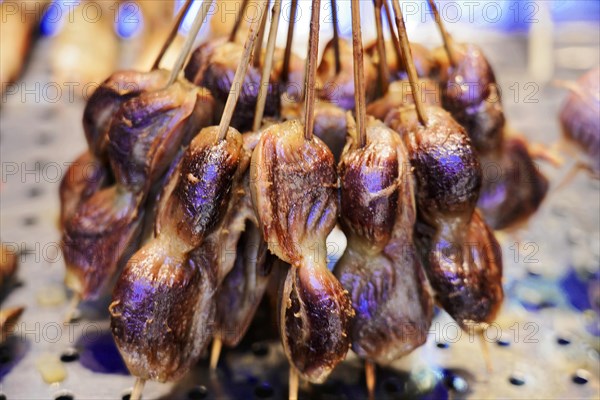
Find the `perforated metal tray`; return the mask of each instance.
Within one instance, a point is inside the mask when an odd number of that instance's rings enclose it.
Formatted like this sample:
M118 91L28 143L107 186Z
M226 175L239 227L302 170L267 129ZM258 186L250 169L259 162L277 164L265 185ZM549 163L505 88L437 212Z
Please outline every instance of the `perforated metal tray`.
M435 318L427 344L399 362L378 370L377 398L599 398L599 328L600 286L598 282L599 257L600 185L582 174L563 190L552 192L528 227L514 234L500 234L504 254L506 302L498 322L487 333L494 372L486 372L479 343L456 327L442 311ZM21 254L20 283L6 297L1 306L23 305L27 307L13 336L0 352L0 393L8 399L51 399L67 396L78 399L117 399L127 395L133 383L117 353L108 330L106 300L82 307L82 318L70 328L61 324L68 303L41 307L37 297L49 290L63 291L64 264L58 249L58 184L67 164L85 148L81 124L83 101L79 98L70 99L66 87L55 102L48 64L49 39L40 40L17 93L2 100L0 121L2 176L0 191L0 239L18 248ZM272 324L264 312L239 349L225 350L217 373L209 374L205 360L180 382L169 384L147 383L143 398L221 399L284 398L287 393L287 362L272 332ZM550 144L558 138L557 110L566 93L550 86L525 86L533 81L526 75L527 38L462 31L456 36L480 42L494 65L504 93L505 110L512 126L532 140ZM556 33L555 52L558 79L573 79L584 71L572 67L568 54L598 62L598 26L573 30L566 26ZM351 354L324 385L301 385L301 398L340 399L366 399L363 364ZM68 376L60 384L45 384L34 363L44 352L63 357ZM555 184L568 170L569 163L560 169L539 165ZM436 42L435 31L422 40Z

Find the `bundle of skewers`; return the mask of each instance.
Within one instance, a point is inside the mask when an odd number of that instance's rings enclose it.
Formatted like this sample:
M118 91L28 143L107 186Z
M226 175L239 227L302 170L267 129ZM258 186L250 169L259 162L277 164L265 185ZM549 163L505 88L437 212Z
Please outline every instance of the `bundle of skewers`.
M139 399L146 380L177 381L206 353L212 341L210 368L217 368L221 346L235 347L245 334L271 280L279 279L276 312L282 345L290 365L289 398L296 398L300 379L322 384L351 349L364 360L368 393L375 395L375 365L392 363L425 343L436 303L464 329L481 333L495 319L503 300L501 250L492 230L510 228L527 220L543 201L549 184L533 163L534 156L525 139L508 131L494 74L482 51L474 45L455 43L437 16L445 47L432 52L409 41L398 1L374 0L377 42L363 49L358 0L352 0L352 41L346 41L336 32L318 64L320 0L313 0L306 63L292 53L297 0L292 1L286 49L276 49L275 43L281 12L281 0L266 1L261 16L244 28L241 14L230 35L205 42L189 54L213 1L203 2L172 70L156 69L174 34L170 35L151 71L121 71L113 73L88 100L83 119L88 148L72 166L61 186L63 246L67 267L66 284L73 292L74 304L95 299L112 289L111 327L117 345L136 382L131 399ZM338 223L349 242L332 272L327 267L326 238ZM509 180L514 174L502 174L502 179L487 180L481 170L493 162L503 170L520 171L529 179ZM297 82L304 87L296 103L281 100ZM187 1L175 23L174 33L193 3ZM389 39L384 38L383 19L390 25ZM423 94L433 88L434 96Z

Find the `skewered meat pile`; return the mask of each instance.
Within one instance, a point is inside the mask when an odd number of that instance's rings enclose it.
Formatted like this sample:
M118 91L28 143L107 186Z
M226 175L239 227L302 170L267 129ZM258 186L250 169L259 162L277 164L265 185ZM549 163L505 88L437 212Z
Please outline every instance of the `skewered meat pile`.
M112 279L121 260L136 242L141 231L146 198L153 185L164 173L181 145L200 127L208 125L213 119L211 96L206 90L198 89L183 81L178 81L164 89L143 92L124 101L113 116L107 136L106 152L115 181L114 185L103 188L81 202L72 216L64 225L63 250L67 266L66 284L84 299L97 297ZM104 136L100 127L106 122L104 114L98 113L96 123L88 123L88 132L95 132L88 135L95 151L101 152ZM165 71L155 74L160 83L166 83ZM122 101L118 95L113 101ZM106 97L102 96L99 103Z
M369 58L358 68L363 42L330 41L317 69L318 0L313 10L306 74L291 54L273 56L274 37L264 54L254 46L257 34L254 22L243 45L230 38L214 39L195 49L184 75L202 89L165 71L114 73L91 98L83 118L89 150L77 160L61 188L65 255L68 265L67 284L85 299L96 297L116 274L120 261L128 261L115 287L110 308L112 333L131 373L142 383L147 379L163 381L181 378L196 362L212 338L214 367L221 344L236 346L246 332L275 268L282 276L278 298L279 333L291 368L290 397L294 393L292 376L321 384L351 348L369 363L390 363L425 343L435 300L464 328L482 329L494 320L503 300L501 256L498 243L476 204L495 227L505 227L534 211L546 190L523 141L504 137L504 118L495 88L493 72L476 47L454 46L458 64L432 64L426 49L412 45L423 61L419 81L398 4L394 3L399 37L384 45L386 58L374 53L376 63L384 59L393 81L381 98L376 99L376 71ZM510 185L499 205L486 203L488 195L501 189L485 181L481 169L490 163L500 163L503 168L529 171L537 180L537 185ZM327 267L326 238L339 219L349 243L333 274ZM292 83L305 79L304 104L281 102L280 83ZM463 78L482 85L474 98L452 89ZM142 222L154 232L141 239ZM514 198L533 206L514 208ZM152 194L164 185L156 205ZM357 124L344 110L355 110ZM352 55L355 64L339 63ZM263 121L260 101L267 102ZM335 86L335 99L325 88ZM221 117L221 125L205 128Z
M188 370L199 357L212 335L207 328L211 325L215 307L213 296L216 290L217 273L210 264L204 265L196 262L189 255L192 250L199 247L223 217L232 189L242 153L242 137L236 130L230 128L224 140L218 140L218 127L210 127L201 131L191 144L168 185L168 196L159 209L156 236L131 257L119 279L113 293L113 302L110 306L113 335L130 371L139 378L163 381L176 379Z

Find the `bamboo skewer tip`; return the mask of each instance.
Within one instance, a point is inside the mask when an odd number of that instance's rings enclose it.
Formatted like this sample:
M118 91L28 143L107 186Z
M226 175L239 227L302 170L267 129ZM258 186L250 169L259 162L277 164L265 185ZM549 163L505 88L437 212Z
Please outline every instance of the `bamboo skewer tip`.
M66 324L70 324L74 318L79 305L81 301L81 294L79 293L74 293L68 306L67 313L65 314L64 323Z
M222 348L222 340L220 336L221 335L215 335L215 336L212 343L209 367L211 371L215 371L217 368L218 363L220 356L220 355Z
M305 105L304 103L305 119L304 136L307 141L312 140L314 121L315 92L318 49L319 39L320 17L321 0L314 0L312 4L312 9L310 27L308 53L307 62L305 70Z
M145 380L141 378L136 378L136 380L130 396L130 400L140 400L142 396L142 394L145 384Z
M365 360L365 372L366 384L368 392L368 396L369 400L375 400L376 376L376 367L374 362L370 360Z
M366 143L366 100L365 93L364 70L364 59L362 39L362 34L360 24L360 9L359 0L351 0L352 22L353 44L354 86L355 84L355 108L357 128L359 147L364 147Z
M297 400L298 398L299 386L299 377L297 372L294 367L290 365L289 380L289 394L288 396L289 400Z

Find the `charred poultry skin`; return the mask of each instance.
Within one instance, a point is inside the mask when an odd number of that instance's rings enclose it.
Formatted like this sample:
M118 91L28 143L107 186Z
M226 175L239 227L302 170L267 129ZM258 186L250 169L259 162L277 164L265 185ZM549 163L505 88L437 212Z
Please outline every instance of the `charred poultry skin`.
M256 146L260 133L247 133L242 136L244 140L243 155L240 162L238 178L235 183L232 200L221 224L205 241L203 245L192 253L192 257L200 264L210 266L215 269L217 280L215 331L225 346L234 347L240 342L249 327L253 317L267 287L274 257L268 254L267 247L258 228L258 222L252 205L250 189L250 163L252 152Z
M62 247L67 267L65 284L84 299L94 299L100 294L114 277L121 260L136 247L144 214L144 204L151 187L165 171L189 132L198 130L212 121L213 102L206 89L199 89L184 81L179 81L166 88L151 92L144 92L124 102L114 117L109 133L108 155L116 183L97 192L81 203L72 217L64 226Z
M163 382L177 379L187 372L198 359L212 336L211 327L214 321L217 280L216 271L211 266L198 264L190 255L191 251L201 246L205 239L220 223L230 200L242 153L242 137L235 129L229 128L225 140L218 141L218 127L210 127L202 130L192 142L167 187L168 194L158 213L157 235L136 253L128 262L116 285L110 307L112 332L118 347L131 373L140 378Z
M191 82L209 89L214 96L219 108L223 108L230 92L236 69L242 57L243 45L235 42L223 41L218 44L208 43L202 45L194 51L188 64L185 69L185 77ZM252 127L260 85L262 67L255 67L250 64L243 83L237 90L242 90L233 115L231 126L242 131L246 131ZM270 79L264 115L270 117L277 115L280 105L279 87L276 76L272 73Z
M330 102L345 110L352 110L355 108L354 68L353 63L342 61L342 67L340 72L336 74L334 43L332 39L325 47L321 62L317 70L317 94L320 99ZM368 57L364 57L364 66L365 92L367 103L375 98L377 87L377 73L375 68ZM353 56L352 44L345 40L339 39L340 56L341 60L352 60Z
M371 118L366 129L367 139L365 147L358 148L355 127L350 122L349 138L339 166L341 186L341 223L348 240L348 245L343 256L336 265L335 274L350 295L356 315L352 323L350 334L353 350L361 357L386 364L407 354L425 342L433 313L433 303L412 238L416 215L413 179L411 175L407 151L401 139L397 134L382 123Z
M350 345L349 328L354 313L347 293L326 266L326 238L335 225L338 208L337 201L337 177L333 156L325 144L317 136L305 141L303 125L297 119L268 127L263 132L252 157L251 170L251 186L253 203L264 239L272 253L291 266L287 273L280 296L280 329L284 350L290 363L298 372L301 377L315 383L323 382L336 365L345 358Z
M590 168L597 177L600 177L600 122L598 117L600 114L600 68L595 68L585 74L577 80L571 89L571 93L562 108L560 114L560 121L563 131L563 135L571 142L575 143L584 153L587 157Z
M428 122L427 128L420 124L414 107L404 107L389 115L386 124L399 133L406 145L414 172L417 186L416 197L418 216L414 236L429 281L435 293L436 300L457 322L465 330L471 327L482 327L494 320L503 300L502 277L502 263L499 244L490 230L475 209L478 200L482 177L481 165L464 129L445 111L436 107L425 107Z
M127 71L119 71L114 73L96 89L88 101L84 110L83 119L83 127L90 151L101 160L106 160L107 155L108 133L112 119L123 103L129 99L136 96L145 91L154 91L166 86L169 76L169 72L165 70L156 70L149 72Z
M539 208L549 188L548 180L538 170L523 138L509 136L505 134L506 124L495 76L493 71L482 51L477 46L470 44L455 44L453 48L457 63L456 67L450 66L445 51L438 49L435 53L440 67L442 83L443 105L466 130L481 159L482 165L485 172L479 206L487 223L494 229L505 229L525 221Z

